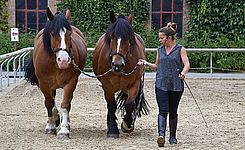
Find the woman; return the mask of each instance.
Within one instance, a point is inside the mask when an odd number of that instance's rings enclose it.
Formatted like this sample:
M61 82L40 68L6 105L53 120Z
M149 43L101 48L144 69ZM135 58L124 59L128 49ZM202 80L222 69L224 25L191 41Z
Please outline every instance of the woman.
M169 140L170 144L177 144L176 133L178 116L177 112L179 103L184 89L184 84L183 80L185 79L186 74L189 70L190 66L188 57L186 51L184 47L176 43L176 36L175 38L177 26L175 23L168 23L167 26L160 29L159 34L159 41L161 45L158 49L157 52L156 60L154 64L150 63L145 60L139 60L138 65L144 65L151 68L152 70L156 71L156 77L155 88L156 98L159 110L158 119L158 132L159 136L157 142L159 147L164 147L165 141L166 122L168 113L169 113L169 120L170 136Z

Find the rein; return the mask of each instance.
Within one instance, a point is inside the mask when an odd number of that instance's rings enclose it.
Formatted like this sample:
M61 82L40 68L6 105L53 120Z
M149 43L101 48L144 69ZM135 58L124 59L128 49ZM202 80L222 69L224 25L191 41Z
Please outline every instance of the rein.
M73 59L72 63L75 69L79 70L80 72L89 77L94 78L98 78L106 75L112 71L112 69L109 70L102 74L93 76L94 75L91 75L80 69L76 63L75 63Z
M72 60L72 64L74 67L74 68L78 70L85 75L92 78L97 78L102 77L110 73L111 71L112 73L112 69L110 69L107 71L99 75L91 75L80 69L76 63L75 64L74 60ZM126 73L124 72L120 72L122 75L127 76L128 76L134 73L138 67L137 63L134 68L131 72Z

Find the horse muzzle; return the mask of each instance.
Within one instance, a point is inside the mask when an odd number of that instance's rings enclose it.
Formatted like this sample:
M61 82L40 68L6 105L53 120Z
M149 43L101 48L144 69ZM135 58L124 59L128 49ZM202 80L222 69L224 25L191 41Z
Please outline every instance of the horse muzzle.
M112 62L111 64L112 72L122 72L125 67L125 63L124 62L120 63L118 63Z
M119 53L111 53L112 60L111 64L112 72L122 72L125 67L125 59L123 55Z
M69 66L71 62L71 59L69 55L66 51L58 51L56 54L56 61L58 65L59 69L67 69Z

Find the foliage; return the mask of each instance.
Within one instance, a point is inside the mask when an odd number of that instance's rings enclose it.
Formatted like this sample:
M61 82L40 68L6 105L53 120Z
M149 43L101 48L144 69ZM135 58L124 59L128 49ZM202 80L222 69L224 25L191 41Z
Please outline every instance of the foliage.
M84 34L87 40L88 47L95 47L95 45L100 36L105 32L110 22L109 14L112 10L117 14L122 14L126 16L132 13L133 17L133 25L135 32L140 33L143 39L148 39L148 34L150 31L145 31L145 24L148 18L149 12L149 2L146 0L128 0L118 1L114 0L112 1L106 0L102 1L98 0L86 0L82 1L70 0L64 0L64 2L58 4L58 8L62 10L69 8L72 14L72 21ZM150 38L146 44L151 43L150 39L153 37L151 35ZM156 35L150 34L154 36Z
M245 5L244 1L228 0L219 1L215 0L188 0L190 8L190 20L188 28L188 32L186 33L184 38L180 40L186 48L245 48ZM222 68L238 70L245 70L244 63L245 65L244 57L245 53L234 53L230 52L228 53L217 53L219 52L213 54L213 66L217 68ZM192 67L197 68L204 67L204 68L209 66L209 59L206 59L210 56L205 53L196 53L194 52L189 55Z
M7 31L9 29L7 20L8 20L9 13L8 15L5 4L5 0L0 0L0 32L3 31Z
M190 10L189 33L187 34L187 38L192 41L203 41L203 47L210 44L217 40L223 39L227 39L227 43L223 45L219 45L219 47L234 47L232 46L238 47L245 46L243 45L233 45L232 41L233 42L237 42L245 39L245 5L244 1L228 0L219 1L215 0L189 0Z
M83 32L84 32L85 36L86 37L90 38L91 37L96 34L96 38L104 33L108 26L110 22L109 17L110 12L113 11L117 14L122 14L126 16L130 15L128 14L133 14L134 18L133 25L136 32L142 32L144 28L145 22L147 21L149 13L149 4L148 0L133 0L135 1L129 0L118 1L116 0L85 0L81 1L73 0L64 0L63 2L58 4L58 8L62 10L64 10L68 7L70 9L72 14L71 17L72 22ZM89 38L89 45L91 44ZM93 46L93 48L95 44L94 42Z
M8 53L14 51L14 42L11 42L10 35L10 33L0 33L0 44L1 48L0 50L0 54ZM17 43L17 49L21 49L25 47L33 47L34 45L34 39L35 35L33 34L21 33L20 31L19 40Z

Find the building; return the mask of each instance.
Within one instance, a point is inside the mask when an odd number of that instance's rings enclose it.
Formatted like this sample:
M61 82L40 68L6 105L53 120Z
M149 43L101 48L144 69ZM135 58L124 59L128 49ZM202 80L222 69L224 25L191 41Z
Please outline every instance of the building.
M26 31L26 32L31 31L37 31L44 27L46 21L46 17L45 12L48 5L51 8L52 12L56 12L56 3L57 3L63 0L7 0L7 4L9 11L10 16L8 21L11 27L17 27ZM177 32L180 38L184 32L187 28L188 18L188 11L187 0L149 0L150 4L149 26L152 26L158 29L166 25L168 22L173 21L178 24L178 30Z
M60 2L60 0L12 0L7 0L6 4L8 8L9 14L9 18L8 20L10 27L17 27L21 30L25 30L26 32L33 31L35 32L43 28L47 20L46 15L46 10L47 6L49 6L52 12L56 12L56 3Z
M187 30L187 26L189 19L188 5L187 4L188 0L149 0L150 4L151 4L150 9L150 17L149 19L151 23L151 26L153 26L158 29L164 26L169 22L176 22L178 26L177 31L179 37L182 37L183 33Z

